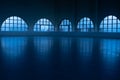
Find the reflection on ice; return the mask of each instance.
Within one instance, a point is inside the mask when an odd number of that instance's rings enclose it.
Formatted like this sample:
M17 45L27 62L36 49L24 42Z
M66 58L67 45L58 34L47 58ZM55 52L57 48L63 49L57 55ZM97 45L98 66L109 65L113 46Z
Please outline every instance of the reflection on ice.
M71 50L71 46L72 42L71 38L60 38L60 45L61 51L60 49L61 53L65 54L68 53L69 54Z
M116 57L120 55L120 40L109 40L105 39L101 41L101 49L100 47L101 51L102 55L103 53L103 56L112 57Z
M41 37L35 37L34 40L35 51L40 55L48 55L48 53L50 53L52 45L53 45L53 42L51 38Z
M27 42L26 38L22 37L3 37L5 38L1 38L1 45L4 56L6 56L10 58L17 58L21 55L24 54L25 47Z
M116 71L118 63L120 52L120 40L115 40L103 39L102 41L101 39L101 44L100 49L102 57L101 55L101 57L103 65L102 64L103 68L107 71L102 75L107 74L108 75L109 73L109 76L115 74L115 69Z
M93 43L93 39L83 38L79 38L78 41L78 45L77 43L78 47L78 52L81 54L79 55L86 56L92 56Z

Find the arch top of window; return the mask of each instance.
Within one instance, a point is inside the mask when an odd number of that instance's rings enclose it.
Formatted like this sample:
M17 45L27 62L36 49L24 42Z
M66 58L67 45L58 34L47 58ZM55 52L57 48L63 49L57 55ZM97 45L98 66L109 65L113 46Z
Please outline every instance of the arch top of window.
M90 18L86 17L82 17L84 18L80 19L80 21L79 21L77 26L78 30L80 30L82 32L88 32L89 30L88 29L92 29L93 30L90 30L91 31L92 31L94 30L91 28L94 28L93 22Z
M104 18L105 19L119 19L115 16L113 15L109 15Z
M35 24L46 25L53 25L51 21L49 19L45 18L42 18L38 20Z
M110 16L107 16L101 21L100 26L101 28L101 25L106 24L107 24L110 23L108 24L115 23L119 23L120 21L117 17L113 15L108 15Z
M35 23L34 27L34 31L43 31L41 32L48 31L54 31L54 26L50 20L46 18L42 18L40 19Z
M88 20L93 21L88 17L84 17L79 20Z
M62 29L66 27L66 28L71 29L72 28L72 24L70 20L69 19L65 19L61 21L60 25L60 29Z
M80 19L79 22L86 22L87 24L88 21L92 23L93 25L93 21L88 17L84 17Z
M1 31L27 31L28 27L25 21L21 18L17 16L13 16L9 17L3 22L1 27Z
M61 25L72 25L71 21L68 19L63 19L60 24Z
M25 21L24 19L18 16L9 16L11 17L7 17L5 20L11 19L11 20L15 19L16 20L17 19Z
M107 16L101 21L100 26L100 32L120 32L120 21L117 17L113 15L108 15L110 16Z

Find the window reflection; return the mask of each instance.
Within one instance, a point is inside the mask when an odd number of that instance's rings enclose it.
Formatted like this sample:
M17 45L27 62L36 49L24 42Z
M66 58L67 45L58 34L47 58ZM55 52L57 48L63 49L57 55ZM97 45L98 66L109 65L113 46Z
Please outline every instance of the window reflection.
M110 39L112 40L108 39L104 39L102 40L101 41L100 49L101 53L101 59L103 60L101 60L103 64L102 65L102 66L105 71L104 75L105 74L111 74L111 73L115 74L116 73L117 67L117 66L119 63L120 48L120 40ZM113 73L114 71L115 73Z
M35 51L40 55L48 55L48 52L49 54L52 48L53 42L51 38L43 37L35 37L34 40Z
M78 31L83 32L93 32L94 31L94 27L93 23L90 19L90 18L85 17L79 21L77 26L78 30Z
M37 20L39 21L35 24L34 29L34 31L40 31L44 32L49 31L54 31L54 27L52 23L47 19L44 18L44 19Z
M111 40L107 39L109 40L105 39L103 40L101 40L101 51L103 52L100 52L104 55L102 56L106 56L115 57L120 55L120 40Z
M105 19L101 22L100 27L100 32L120 32L120 21L117 17L110 15L110 16L103 18Z
M81 54L79 55L86 56L92 56L93 44L93 39L89 38L82 38L78 39L78 52Z
M56 54L60 56L60 63L62 68L64 66L65 67L64 71L67 72L68 71L68 67L71 67L72 59L72 58L74 54L72 54L72 49L73 51L72 46L72 38L67 38L69 37L65 38L67 37L63 37L59 38L60 43L59 41L60 51L59 55L58 53Z
M27 31L28 27L24 20L19 17L15 16L14 16L7 18L3 23L1 27L1 31Z
M72 24L69 20L65 19L61 22L60 27L60 31L67 32L71 32L72 30Z
M3 37L5 38L1 38L1 43L2 47L3 55L5 55L5 57L8 57L12 59L20 57L23 53L24 54L25 47L27 42L26 38L22 37Z
M90 65L92 60L93 50L93 39L91 38L77 38L77 54L78 52L77 56L78 54L77 58L79 61L79 67L82 67L84 73L85 71L86 73L86 69L88 72L89 68L88 68ZM81 62L82 60L82 64Z
M63 53L63 55L67 53L69 53L71 52L71 45L72 43L71 38L62 38L61 37L60 42L61 53ZM69 55L70 54L68 54L68 55Z

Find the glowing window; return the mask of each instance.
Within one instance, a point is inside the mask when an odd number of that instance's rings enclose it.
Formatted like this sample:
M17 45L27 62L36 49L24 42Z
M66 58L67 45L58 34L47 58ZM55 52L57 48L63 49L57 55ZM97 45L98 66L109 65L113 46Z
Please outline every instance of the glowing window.
M100 32L120 32L120 21L117 17L110 15L110 16L103 18L105 19L101 22L100 27Z
M35 24L34 29L34 31L43 31L41 32L50 31L54 31L54 27L52 23L47 19L44 18L44 19L37 20L39 21Z
M28 27L24 20L19 17L15 16L14 16L7 18L3 23L1 27L1 31L27 31Z
M93 23L90 19L90 18L85 17L83 18L78 22L77 29L81 32L93 32L94 31L94 27Z
M72 30L72 23L68 20L66 19L62 21L60 25L60 31L67 32L71 32Z

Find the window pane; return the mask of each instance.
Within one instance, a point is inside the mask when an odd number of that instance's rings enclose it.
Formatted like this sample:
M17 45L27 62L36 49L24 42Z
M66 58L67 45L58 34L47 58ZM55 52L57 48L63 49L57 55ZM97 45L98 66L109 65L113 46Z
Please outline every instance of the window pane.
M85 17L79 21L77 27L77 29L81 32L93 32L94 29L92 28L94 28L93 23L89 18Z
M62 21L60 25L60 31L67 32L71 32L72 30L72 23L68 20L66 19Z
M23 28L26 29L27 29L28 26L27 25L24 20L16 16L12 16L12 17L7 18L3 23L1 27L1 31L25 31L21 29ZM21 26L24 25L26 26Z
M40 19L35 25L33 30L36 31L43 31L41 32L50 31L54 31L54 27L52 23L47 19Z
M103 18L105 19L101 22L100 27L100 32L120 32L118 29L120 29L119 25L120 27L120 20L118 19L117 18L117 17L110 15L110 16ZM102 30L105 29L107 30Z

